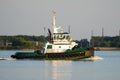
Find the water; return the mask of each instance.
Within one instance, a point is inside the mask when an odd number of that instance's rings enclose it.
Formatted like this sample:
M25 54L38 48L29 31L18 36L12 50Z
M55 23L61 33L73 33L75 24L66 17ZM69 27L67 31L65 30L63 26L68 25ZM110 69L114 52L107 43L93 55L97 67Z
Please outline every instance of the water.
M10 51L3 50L5 51L0 51L0 58L3 58L7 60L0 60L0 80L119 80L120 78L120 51L95 51L95 56L96 57L87 59L75 61L66 60L68 61L62 60L42 60L44 61L36 60L18 60L12 59L11 60L10 55L16 53L14 52L18 52L14 50Z

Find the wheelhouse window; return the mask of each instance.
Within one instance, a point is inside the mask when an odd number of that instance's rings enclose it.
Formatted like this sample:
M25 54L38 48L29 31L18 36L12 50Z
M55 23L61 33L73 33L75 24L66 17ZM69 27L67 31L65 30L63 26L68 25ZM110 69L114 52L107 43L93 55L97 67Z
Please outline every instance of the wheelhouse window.
M48 45L47 48L48 49L52 49L52 45Z
M61 46L58 47L61 48Z

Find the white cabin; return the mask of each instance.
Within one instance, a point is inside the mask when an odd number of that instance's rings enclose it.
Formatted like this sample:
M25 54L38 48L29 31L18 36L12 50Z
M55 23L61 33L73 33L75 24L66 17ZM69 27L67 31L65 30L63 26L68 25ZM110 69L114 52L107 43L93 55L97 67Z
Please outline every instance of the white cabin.
M54 30L53 34L52 38L53 36L53 42L52 43L48 42L45 44L44 49L44 53L62 53L66 51L68 49L72 49L75 45L79 45L75 42L74 42L70 36L70 33L64 32L63 31L61 27L57 27L56 24L56 12L53 12L53 32Z

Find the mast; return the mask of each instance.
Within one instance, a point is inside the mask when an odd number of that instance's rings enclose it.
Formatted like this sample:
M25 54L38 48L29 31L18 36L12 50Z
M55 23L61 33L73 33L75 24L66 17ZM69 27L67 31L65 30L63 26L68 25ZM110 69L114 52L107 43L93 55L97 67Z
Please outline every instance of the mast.
M53 24L52 22L53 28L53 33L58 33L58 27L56 25L56 12L54 11L52 11L53 15Z
M56 28L56 12L54 11L52 11L53 15L53 22L52 25L53 23L53 28Z

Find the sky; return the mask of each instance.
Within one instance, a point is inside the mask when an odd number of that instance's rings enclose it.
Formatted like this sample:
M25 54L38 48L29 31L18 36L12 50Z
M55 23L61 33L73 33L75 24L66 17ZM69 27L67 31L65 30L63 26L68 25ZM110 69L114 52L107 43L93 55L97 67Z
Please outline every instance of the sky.
M104 28L104 36L115 36L119 35L120 25L120 0L0 0L0 35L33 35L37 36L44 35L44 26L46 29L45 33L47 36L47 28L50 28L52 31L52 12L53 10L56 11L57 25L62 27L64 31L64 32L68 32L68 28L70 24L71 33L71 37L75 40L79 40L85 38L90 39L91 37L91 33L93 30L93 36L101 36L102 34L102 28Z

